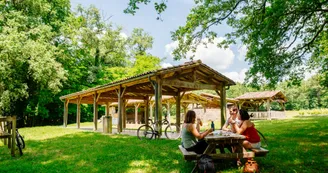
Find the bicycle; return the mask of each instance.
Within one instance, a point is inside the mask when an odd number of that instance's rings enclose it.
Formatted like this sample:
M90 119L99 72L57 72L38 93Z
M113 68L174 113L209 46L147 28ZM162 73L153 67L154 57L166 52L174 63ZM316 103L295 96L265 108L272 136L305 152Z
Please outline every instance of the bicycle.
M20 134L18 130L18 128L16 128L16 145L19 151L21 157L23 155L23 151L22 151L25 147L25 142L23 138ZM7 123L9 124L5 125L5 127L9 128L9 125L11 130L12 125L11 127L11 123ZM19 120L18 118L17 120Z
M165 136L169 139L176 139L180 138L181 134L180 131L180 127L175 124L172 124L168 121L166 116L165 115L165 119L161 121L156 121L155 122L151 119L148 119L150 125L146 125L146 124L139 127L137 131L137 135L140 140L149 139L149 140L153 138L154 134L155 135L155 139L159 137L159 132L160 131L156 130L156 125L160 123L158 122L161 122L162 125L167 125L167 127L165 129Z

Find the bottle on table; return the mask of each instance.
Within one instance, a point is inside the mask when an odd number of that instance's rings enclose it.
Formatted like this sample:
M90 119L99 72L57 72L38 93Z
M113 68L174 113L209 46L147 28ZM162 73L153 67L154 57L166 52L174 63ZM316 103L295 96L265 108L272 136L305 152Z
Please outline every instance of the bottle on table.
M211 127L213 130L214 132L215 128L213 120L211 123Z

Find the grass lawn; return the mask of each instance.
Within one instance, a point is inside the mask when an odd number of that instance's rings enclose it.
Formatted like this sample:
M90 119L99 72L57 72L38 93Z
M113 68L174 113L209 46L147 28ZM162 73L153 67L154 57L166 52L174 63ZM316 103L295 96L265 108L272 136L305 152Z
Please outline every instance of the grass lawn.
M64 128L56 126L48 126L44 127L22 128L19 132L25 137L26 145L23 156L11 157L9 149L0 142L0 173L9 172L22 172L26 173L31 172L107 172L190 172L193 167L193 163L185 162L178 148L180 141L176 140L167 140L163 139L159 140L143 141L138 140L136 136L114 135L104 135L100 133L88 132L70 128ZM260 121L255 122L256 126L266 137L269 143L269 147L270 153L264 158L256 158L262 172L328 172L327 160L328 146L328 116L303 116L284 120ZM218 167L218 172L240 172L242 171L228 162L223 162Z

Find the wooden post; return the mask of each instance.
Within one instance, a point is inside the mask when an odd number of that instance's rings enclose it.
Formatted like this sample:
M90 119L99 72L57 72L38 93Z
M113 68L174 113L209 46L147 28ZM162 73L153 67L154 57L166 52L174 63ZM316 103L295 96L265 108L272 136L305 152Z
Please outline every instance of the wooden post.
M123 112L122 110L123 116L123 129L127 128L126 127L127 120L126 107L128 100L127 100L123 98L123 107L122 105L123 109Z
M180 113L181 109L179 108L181 108L180 104L181 98L180 93L180 89L179 89L175 98L176 102L176 123L180 128L180 123L181 119L180 121L181 111Z
M68 106L69 100L67 100L69 99L65 100L64 105L64 111L63 122L64 120L63 126L66 127L67 127L67 124L68 120L67 122L68 118Z
M157 97L154 99L157 99L157 109L156 109L158 117L157 117L159 122L162 122L162 82L161 78L157 77L156 79L157 85ZM157 129L159 132L159 138L161 137L162 131L162 125L163 124L159 123L159 127Z
M14 156L15 156L15 152L16 142L15 143L16 137L16 116L12 116L12 131L11 146L11 155Z
M149 113L148 109L149 111L149 97L147 96L144 101L145 103L144 102L145 106L145 124L147 124L148 126Z
M270 108L271 110L270 106L271 108L271 103L269 99L267 101L267 117L270 121L271 119L271 113Z
M152 117L150 118L154 120L154 115L153 110L155 102L151 103L150 104L150 116L148 117Z
M98 110L97 97L98 95L95 91L94 95L93 108L94 109L93 112L94 116L93 123L94 121L94 126L93 130L95 131L97 130L98 118Z
M117 95L118 93L118 120L117 129L118 133L122 132L122 109L123 111L122 106L123 106L122 91L122 87L120 86Z
M135 106L135 124L139 124L138 121L138 109L140 105L140 103L138 104L133 105Z
M167 119L170 123L171 122L170 119L171 116L170 111L171 106L169 102L166 103L167 107Z
M221 95L220 97L221 105L221 128L224 125L226 116L226 94L225 85L223 85L220 87L220 91Z
M79 96L77 99L77 111L76 120L78 130L80 127L80 120L81 112L80 105L81 99Z
M124 114L125 109L124 106L124 102L123 98L124 94L126 88L123 89L121 85L120 86L117 92L118 96L118 123L117 128L119 133L121 133L123 130L123 121L122 121Z

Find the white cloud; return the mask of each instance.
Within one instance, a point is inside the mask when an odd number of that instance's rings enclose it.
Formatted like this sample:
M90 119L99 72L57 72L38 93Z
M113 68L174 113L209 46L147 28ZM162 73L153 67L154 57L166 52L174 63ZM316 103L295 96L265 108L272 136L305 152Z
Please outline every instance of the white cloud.
M247 51L247 47L244 45L240 47L239 46L238 53L238 60L240 61L244 61L244 60L246 56Z
M213 43L207 44L207 47L202 44L199 45L195 54L194 60L196 60L200 59L203 63L208 65L214 69L220 71L218 70L223 70L228 68L233 62L235 56L233 52L230 48L225 49L223 48L219 48L216 46L218 42L222 41L225 38L221 37L213 40ZM175 41L165 45L166 54L172 57L172 53L174 48L178 47L178 42ZM188 51L187 56L187 57L191 57L192 53ZM203 41L207 41L204 38Z
M173 65L169 63L165 63L165 62L161 64L162 69L163 68L172 67Z
M222 74L236 82L243 83L246 76L246 74L244 73L246 73L248 69L244 68L239 72L227 72Z

